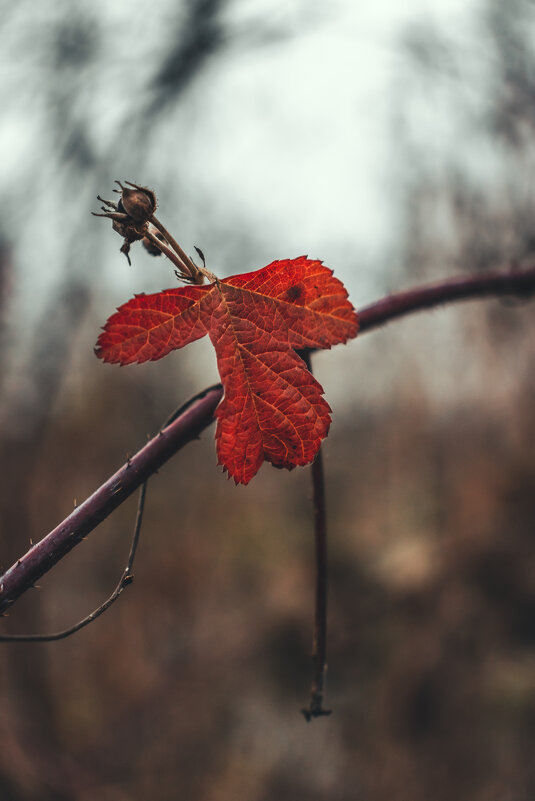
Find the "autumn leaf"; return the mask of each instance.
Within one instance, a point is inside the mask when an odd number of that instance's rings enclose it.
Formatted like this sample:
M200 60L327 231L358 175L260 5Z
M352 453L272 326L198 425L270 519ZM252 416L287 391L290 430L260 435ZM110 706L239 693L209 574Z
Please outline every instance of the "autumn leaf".
M343 285L322 262L301 258L277 261L257 271L234 276L208 285L193 285L167 290L151 295L138 295L119 308L106 324L97 342L96 354L105 361L122 365L158 359L208 333L215 349L225 396L216 411L217 422L216 439L219 462L237 483L248 484L265 459L277 467L291 468L311 463L330 427L330 408L323 397L323 390L294 349L328 348L355 336L358 329L357 317Z

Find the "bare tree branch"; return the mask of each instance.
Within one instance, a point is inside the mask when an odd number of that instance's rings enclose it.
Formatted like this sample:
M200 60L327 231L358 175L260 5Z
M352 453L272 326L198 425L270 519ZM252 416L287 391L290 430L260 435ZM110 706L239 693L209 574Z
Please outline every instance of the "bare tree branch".
M19 559L0 579L0 613L4 612L19 597L115 509L164 463L186 444L199 435L213 420L213 414L224 392L219 384L199 394L182 414L155 437L57 527ZM535 266L527 269L515 269L453 279L391 295L362 309L359 313L361 334L399 317L421 310L428 309L450 302L493 296L511 295L526 299L535 293Z
M359 311L360 333L376 328L402 316L452 302L492 296L510 295L525 299L535 293L535 267L521 270L512 268L508 271L499 271L470 276L463 276L415 288L388 296Z
M197 437L213 420L213 414L222 396L222 387L216 385L199 394L179 416L152 439L58 526L20 558L0 579L0 613L4 612L13 602L66 554L153 474L172 456L186 444Z
M118 600L125 588L133 582L134 577L132 573L132 569L139 541L143 517L147 485L145 481L141 486L136 517L132 539L127 563L116 587L107 600L85 617L73 625L61 631L50 634L28 634L0 635L0 642L47 642L65 639L88 625L99 617L113 604Z

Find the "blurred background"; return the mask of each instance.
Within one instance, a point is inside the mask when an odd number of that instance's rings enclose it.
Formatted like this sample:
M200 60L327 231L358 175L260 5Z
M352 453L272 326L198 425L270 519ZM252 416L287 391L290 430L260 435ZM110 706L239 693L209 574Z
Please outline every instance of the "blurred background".
M0 796L3 801L289 800L372 801L531 801L535 796L535 520L534 305L490 300L414 316L313 358L335 418L324 447L330 531L329 666L326 703L335 714L307 725L299 711L308 701L313 610L313 544L309 470L284 472L265 467L248 487L235 487L217 468L211 429L151 479L134 584L105 616L67 641L47 645L0 644ZM524 0L411 0L365 4L295 0L158 0L154 3L3 0L1 8L0 231L0 561L4 570L106 479L189 396L218 380L213 351L204 339L155 363L121 369L97 362L92 347L107 316L134 293L176 285L171 266L134 246L129 267L109 223L89 216L119 177L149 185L159 196L159 217L190 253L200 245L210 268L222 277L304 253L323 260L345 283L357 309L385 294L423 282L523 263L534 257L535 77L535 3ZM106 598L125 564L136 507L132 498L13 607L1 624L2 633L54 631L77 621Z

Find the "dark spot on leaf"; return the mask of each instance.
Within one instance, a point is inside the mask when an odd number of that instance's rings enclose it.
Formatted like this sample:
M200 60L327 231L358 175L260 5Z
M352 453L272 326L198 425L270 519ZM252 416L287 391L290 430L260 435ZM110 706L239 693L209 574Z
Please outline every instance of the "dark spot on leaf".
M304 302L304 288L302 284L296 284L296 285L289 287L287 291L284 294L284 300L299 306L299 300L303 306Z

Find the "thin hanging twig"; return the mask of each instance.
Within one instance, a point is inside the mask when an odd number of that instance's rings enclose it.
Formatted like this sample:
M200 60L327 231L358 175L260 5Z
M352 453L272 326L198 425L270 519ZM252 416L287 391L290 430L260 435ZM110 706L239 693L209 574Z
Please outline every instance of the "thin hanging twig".
M0 635L0 642L47 642L65 639L83 628L103 614L112 604L116 602L126 587L134 581L132 570L139 542L144 510L148 480L141 485L138 501L136 517L129 554L126 566L116 588L106 601L88 615L72 626L61 631L49 634L11 635ZM186 410L195 398L183 404L173 412L161 426L160 431L166 428Z
M147 485L147 480L140 488L136 518L127 564L115 589L106 601L84 618L72 626L61 631L49 634L11 635L0 635L0 642L47 642L65 639L88 625L95 620L116 602L126 587L132 583L134 579L132 569L139 541L144 509Z
M183 446L197 437L213 420L213 414L223 394L221 385L215 385L198 394L171 416L171 422L165 427L82 504L75 509L62 523L35 545L0 577L0 614L8 609L14 601L85 537L91 531L140 486Z
M316 568L315 585L315 610L312 658L314 667L310 695L310 703L308 708L301 709L303 714L308 722L313 718L330 715L332 710L323 709L323 699L324 685L327 666L327 600L328 578L327 523L322 451L321 446L311 467L313 494L315 550L315 564ZM312 368L310 351L305 351L300 354L312 374Z

